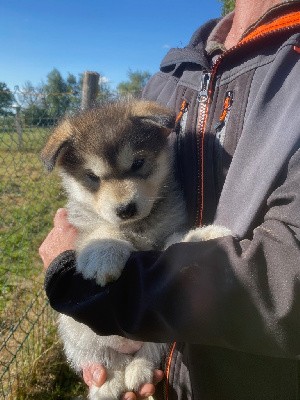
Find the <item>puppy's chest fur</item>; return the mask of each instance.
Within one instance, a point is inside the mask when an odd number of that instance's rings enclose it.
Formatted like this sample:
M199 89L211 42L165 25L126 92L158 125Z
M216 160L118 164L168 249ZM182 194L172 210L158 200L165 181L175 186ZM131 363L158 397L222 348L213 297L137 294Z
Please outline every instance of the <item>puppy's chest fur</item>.
M160 199L155 203L151 212L146 218L117 225L111 224L100 217L85 205L74 200L70 199L68 205L69 219L72 224L77 227L79 231L78 248L80 250L82 243L86 242L86 238L90 236L93 232L108 232L110 237L121 238L131 243L134 249L139 251L156 250L162 250L168 238L175 233L186 231L186 210L184 201L181 193L174 180L169 178L168 189L165 193L161 193Z
M178 192L177 194L173 199L169 198L170 199L165 198L161 203L157 205L149 216L144 220L131 225L133 226L124 229L124 234L128 240L132 243L137 250L162 250L165 246L167 239L176 232L184 231L186 227L185 225L186 221L185 206L183 200Z

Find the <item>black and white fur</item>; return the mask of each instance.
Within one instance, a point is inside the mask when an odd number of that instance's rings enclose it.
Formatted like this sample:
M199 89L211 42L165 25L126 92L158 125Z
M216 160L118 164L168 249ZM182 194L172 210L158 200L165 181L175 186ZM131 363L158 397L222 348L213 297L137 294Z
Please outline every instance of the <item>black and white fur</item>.
M118 279L131 253L135 250L162 249L177 241L196 241L225 235L229 233L227 229L212 226L192 231L183 238L182 232L186 230L186 213L184 201L174 177L173 150L168 140L168 136L174 124L174 116L169 110L155 103L143 101L113 103L91 110L65 120L54 131L42 153L42 158L48 169L52 170L57 164L68 199L68 213L70 222L79 229L79 237L77 243L77 270L87 279L94 279L101 286ZM94 386L90 388L89 399L94 400L105 400L116 399L126 391L137 390L144 383L151 382L154 369L160 366L162 346L158 344L137 342L118 336L104 337L96 334L86 326L65 315L60 315L58 324L66 355L74 370L81 371L83 367L95 363L99 363L105 366L108 374L106 383L99 388Z

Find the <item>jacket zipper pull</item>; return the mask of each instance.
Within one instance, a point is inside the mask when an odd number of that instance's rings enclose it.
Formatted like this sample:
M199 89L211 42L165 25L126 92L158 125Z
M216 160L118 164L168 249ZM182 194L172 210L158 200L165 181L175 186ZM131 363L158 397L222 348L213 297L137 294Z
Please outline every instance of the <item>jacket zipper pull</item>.
M226 93L224 102L222 112L219 118L219 122L216 124L215 129L217 131L219 131L225 124L227 118L231 109L231 108L233 101L233 92L231 91L226 92Z
M181 104L181 106L179 112L176 117L175 126L179 126L177 125L181 122L182 118L187 111L188 107L188 102L185 100L183 100Z
M208 91L211 75L211 74L212 73L204 72L202 76L201 81L200 91L198 92L197 101L201 103L206 103L208 98Z

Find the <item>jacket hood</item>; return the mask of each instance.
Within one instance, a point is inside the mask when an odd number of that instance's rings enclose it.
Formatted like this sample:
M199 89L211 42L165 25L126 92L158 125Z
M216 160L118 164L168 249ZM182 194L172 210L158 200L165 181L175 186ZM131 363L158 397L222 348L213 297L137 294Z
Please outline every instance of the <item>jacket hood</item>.
M176 70L179 65L183 63L189 63L198 65L204 69L210 69L210 62L205 50L208 37L213 29L221 19L221 18L210 20L195 31L188 45L183 48L171 48L160 64L161 71L167 72ZM285 1L275 6L269 10L255 23L249 27L242 37L243 39L250 33L259 27L259 26L275 20L282 14L285 9L288 12L299 11L300 7L300 0L288 0L290 1Z
M206 69L210 68L209 67L209 61L204 50L206 45L207 40L212 30L217 23L221 19L214 19L209 21L195 32L192 37L189 43L186 47L182 48L171 48L162 61L160 67L163 72L167 72L168 70L172 70L178 66L183 63L190 63L197 64Z

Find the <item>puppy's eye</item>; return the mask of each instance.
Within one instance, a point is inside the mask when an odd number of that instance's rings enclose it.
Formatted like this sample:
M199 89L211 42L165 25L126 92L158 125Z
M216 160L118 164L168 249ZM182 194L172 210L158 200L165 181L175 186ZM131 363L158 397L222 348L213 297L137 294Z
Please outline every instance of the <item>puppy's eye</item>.
M97 184L100 182L100 177L99 177L92 172L91 171L87 171L86 174L86 176L90 182Z
M135 159L132 164L131 169L131 171L135 172L136 171L137 171L142 168L145 162L145 160L143 159Z

